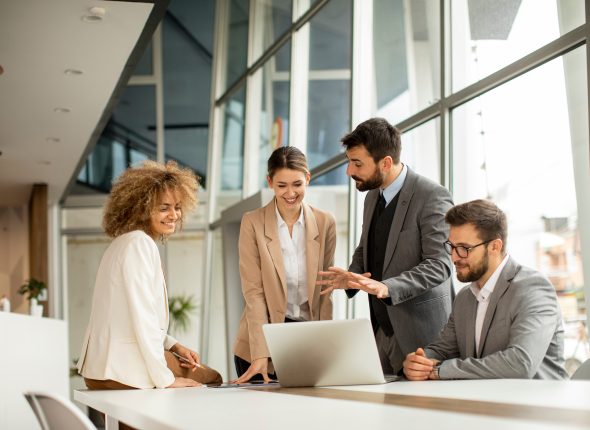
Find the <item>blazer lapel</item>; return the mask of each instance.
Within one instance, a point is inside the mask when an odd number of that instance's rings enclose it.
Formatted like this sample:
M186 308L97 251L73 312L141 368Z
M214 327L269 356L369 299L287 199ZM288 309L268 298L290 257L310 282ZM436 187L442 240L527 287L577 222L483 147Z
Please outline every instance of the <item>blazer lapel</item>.
M264 213L264 219L265 225L264 227L265 235L268 239L267 244L267 248L281 283L285 301L287 296L287 288L283 258L277 224L277 220L275 210L275 198L266 207Z
M303 203L306 238L306 265L307 289L309 306L313 316L313 306L315 298L316 287L315 285L320 262L320 245L318 240L319 232L316 220L312 210L308 205L304 204Z
M479 346L477 353L477 357L481 357L486 338L499 300L503 295L509 286L511 281L518 270L517 264L510 258L509 258L499 277L493 290L483 323Z
M384 259L383 270L386 270L392 258L398 243L399 234L403 225L409 205L414 192L414 188L416 180L416 174L408 168L406 179L400 191L399 197L392 224L390 230Z
M466 334L465 353L465 357L461 357L463 358L474 357L477 353L475 345L475 326L477 307L477 300L473 294L471 294L467 303L467 307L465 310L466 322L465 320ZM462 309L457 312L463 312ZM464 288L470 288L469 286Z

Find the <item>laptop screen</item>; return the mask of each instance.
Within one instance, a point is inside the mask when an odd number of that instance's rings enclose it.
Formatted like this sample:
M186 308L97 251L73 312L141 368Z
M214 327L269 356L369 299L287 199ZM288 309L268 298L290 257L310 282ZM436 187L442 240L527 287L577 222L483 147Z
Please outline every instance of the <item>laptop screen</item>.
M381 384L385 382L371 325L367 319L354 319L272 324L263 325L263 330L271 356L280 384L284 387Z

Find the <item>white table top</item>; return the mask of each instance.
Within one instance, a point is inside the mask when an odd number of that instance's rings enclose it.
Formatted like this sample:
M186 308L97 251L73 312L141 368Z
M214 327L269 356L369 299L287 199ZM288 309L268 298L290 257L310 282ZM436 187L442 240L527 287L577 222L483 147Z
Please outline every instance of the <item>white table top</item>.
M483 380L479 381L436 381L414 382L401 381L383 385L343 387L291 389L199 388L113 391L75 391L75 399L132 426L146 430L210 428L223 429L267 429L336 428L340 430L381 429L396 427L446 429L475 428L479 430L516 429L517 430L590 428L590 381ZM559 416L573 418L560 421Z
M404 380L393 383L381 385L363 386L330 387L336 389L369 392L382 392L394 394L483 401L556 408L575 409L590 411L590 381L513 380L491 380L433 381L413 382Z

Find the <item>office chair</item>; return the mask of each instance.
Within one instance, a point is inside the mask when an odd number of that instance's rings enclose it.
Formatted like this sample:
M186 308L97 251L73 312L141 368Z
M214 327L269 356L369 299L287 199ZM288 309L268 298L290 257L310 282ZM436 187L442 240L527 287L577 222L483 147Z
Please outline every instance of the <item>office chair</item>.
M72 430L96 430L96 428L91 422L72 402L57 395L45 392L28 392L24 394L38 420L42 430L61 430L65 429Z
M573 380L590 380L590 359L588 359L583 363L581 364L571 377L570 379Z

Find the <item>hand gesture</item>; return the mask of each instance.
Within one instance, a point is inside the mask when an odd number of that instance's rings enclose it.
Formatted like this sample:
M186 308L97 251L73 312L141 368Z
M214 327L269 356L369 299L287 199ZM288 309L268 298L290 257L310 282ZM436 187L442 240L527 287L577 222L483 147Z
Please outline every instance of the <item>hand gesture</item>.
M170 385L165 388L176 388L195 387L199 387L203 385L191 379L182 377L176 377L174 381L174 382Z
M235 380L231 381L231 383L238 384L245 383L249 381L253 377L257 374L261 374L263 378L265 383L269 383L271 380L268 375L268 357L264 357L253 360L249 368L245 373Z
M321 295L329 294L336 289L358 288L349 284L350 282L355 280L354 275L358 275L341 268L335 267L331 267L326 271L321 271L317 274L324 279L316 280L316 285L322 287ZM359 276L369 277L372 275L368 272Z
M413 381L428 380L435 365L438 364L438 360L435 360L427 358L422 348L418 348L416 352L408 354L403 363L403 370L407 379Z
M194 370L196 367L200 367L200 358L198 354L194 351L184 346L177 342L170 350L172 352L178 355L180 362L181 367L189 368Z
M375 280L370 278L367 274L358 274L350 272L350 278L351 278L348 282L349 287L361 290L366 292L369 294L377 296L377 298L382 299L389 297L389 290L387 286L381 282Z

